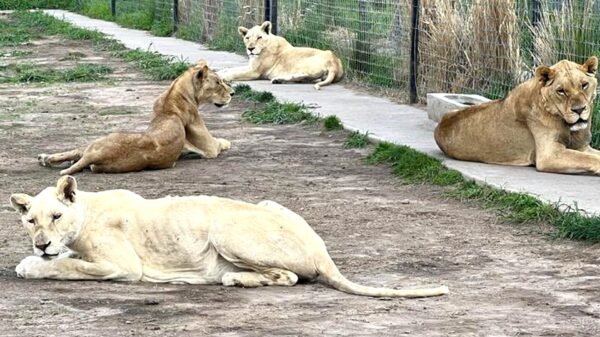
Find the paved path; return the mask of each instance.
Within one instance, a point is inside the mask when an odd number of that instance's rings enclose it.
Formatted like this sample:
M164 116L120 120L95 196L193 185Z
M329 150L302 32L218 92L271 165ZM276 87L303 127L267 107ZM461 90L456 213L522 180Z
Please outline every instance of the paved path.
M458 170L469 178L511 191L526 192L550 202L576 203L579 207L591 213L600 214L600 177L551 174L537 172L532 168L513 167L464 162L449 159L443 156L434 141L432 134L435 124L428 119L424 111L413 107L394 103L386 99L356 92L338 85L326 87L320 91L315 91L311 85L296 84L284 85L273 85L266 81L247 82L255 89L271 91L280 100L303 102L316 107L315 112L323 116L334 115L339 117L346 128L366 132L374 139L407 145L415 149L442 159L447 167ZM209 50L204 46L193 42L165 37L156 37L144 31L123 28L114 23L92 19L65 11L48 9L47 13L66 20L80 27L96 29L122 42L129 48L141 48L194 61L205 58L213 68L218 69L246 65L246 57L231 53Z

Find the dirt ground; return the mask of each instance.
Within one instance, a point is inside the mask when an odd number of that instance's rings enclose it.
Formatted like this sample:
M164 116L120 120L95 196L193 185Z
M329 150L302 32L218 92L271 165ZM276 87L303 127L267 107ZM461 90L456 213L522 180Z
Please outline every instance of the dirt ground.
M342 132L324 132L319 126L256 126L241 122L240 114L247 103L237 102L224 109L202 108L212 134L232 140L233 149L214 160L194 159L180 160L174 169L115 175L92 174L88 171L77 175L80 189L93 191L116 188L128 188L146 197L200 194L217 195L257 202L268 197L301 214L324 239L334 260L347 277L362 284L395 287L446 284L452 292L447 296L425 299L378 299L348 295L319 284L302 284L289 288L270 287L247 289L206 286L102 282L73 282L17 279L13 267L31 252L31 244L7 198L14 192L36 193L57 181L58 170L37 166L36 154L69 149L112 131L145 129L153 101L169 83L150 82L126 65L83 44L54 39L18 48L32 53L16 58L7 47L0 54L0 63L29 62L61 67L77 61L63 59L72 50L86 55L80 62L97 62L111 65L116 71L108 82L46 85L4 85L0 87L0 301L0 336L11 336L435 336L598 336L600 332L600 247L548 239L544 229L500 223L492 213L446 198L440 187L402 185L389 172L389 167L364 165L362 159L369 150L345 150L342 145L346 135Z

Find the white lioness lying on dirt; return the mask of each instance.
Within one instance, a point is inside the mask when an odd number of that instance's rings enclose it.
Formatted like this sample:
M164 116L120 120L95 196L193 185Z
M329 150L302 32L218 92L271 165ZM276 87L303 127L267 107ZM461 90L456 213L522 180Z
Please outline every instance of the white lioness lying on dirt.
M299 47L292 46L285 38L271 34L271 24L268 20L262 24L251 28L239 27L238 31L242 36L249 59L248 67L235 68L219 71L219 75L226 80L246 80L267 79L276 84L291 82L318 82L313 86L318 90L323 86L339 81L343 78L343 67L339 58L330 50L325 51L313 48Z
M75 161L73 165L59 173L63 175L76 173L88 167L95 173L119 173L137 171L145 169L157 169L172 168L183 150L198 154L205 158L215 158L222 151L229 149L231 145L227 140L213 137L206 127L198 110L199 104L212 103L220 107L229 103L234 91L208 67L206 61L200 61L197 65L193 66L173 81L169 88L158 98L154 105L154 112L148 128L144 133L113 133L94 141L90 144L70 151L52 154L39 154L38 159L41 166L51 166L67 161Z
M354 294L371 296L425 297L446 294L449 290L444 286L427 289L402 290L361 286L346 280L329 256L323 241L299 215L272 201L262 201L256 205L234 200L209 196L171 197L149 200L127 190L113 190L94 193L79 191L74 177L64 176L59 179L56 187L49 187L34 197L21 193L10 196L11 205L22 215L22 221L33 242L35 256L30 256L22 260L16 268L17 276L27 278L47 278L67 280L108 280L187 283L192 284L222 284L226 286L256 287L269 285L292 286L300 279L318 279L342 291ZM60 253L71 250L77 258Z

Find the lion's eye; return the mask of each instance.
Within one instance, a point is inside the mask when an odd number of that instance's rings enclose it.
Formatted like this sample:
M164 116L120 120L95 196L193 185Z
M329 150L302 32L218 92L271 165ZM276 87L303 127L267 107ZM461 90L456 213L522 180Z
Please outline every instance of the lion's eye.
M583 84L582 82L582 89L585 90L589 87L589 83L588 82L584 82Z
M566 95L566 91L563 89L558 89L557 92L559 95L564 95L562 96Z
M54 213L56 214L52 214L54 215L52 216L53 220L57 220L61 218L62 214L58 213Z
M262 39L262 36L258 36L257 39L258 41L258 39Z

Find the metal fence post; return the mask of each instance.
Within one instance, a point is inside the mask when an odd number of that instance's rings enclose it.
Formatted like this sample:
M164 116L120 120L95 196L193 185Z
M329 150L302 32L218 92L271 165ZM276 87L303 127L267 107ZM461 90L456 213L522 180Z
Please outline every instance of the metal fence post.
M271 0L270 3L271 7L270 14L270 21L272 24L272 34L278 34L278 15L277 0Z
M264 21L270 21L271 15L271 0L264 0Z
M541 1L539 0L532 0L532 23L533 27L537 27L539 24L541 20Z
M359 0L358 5L359 22L358 23L359 26L354 43L354 51L353 56L354 58L351 63L351 67L364 74L368 74L370 66L369 61L371 51L370 48L369 24L368 19L368 13L367 0Z
M111 13L114 18L116 15L116 0L111 0Z
M177 32L179 20L178 15L179 17L179 11L178 4L179 0L173 0L173 32Z
M277 0L265 0L264 3L264 20L266 21L270 21L272 25L271 32L273 34L277 34L278 30L277 19L278 21L277 12Z
M419 33L419 24L420 4L420 0L412 0L412 9L411 32L411 42L410 65L410 77L409 100L411 104L418 102L417 80L418 72L418 55Z

